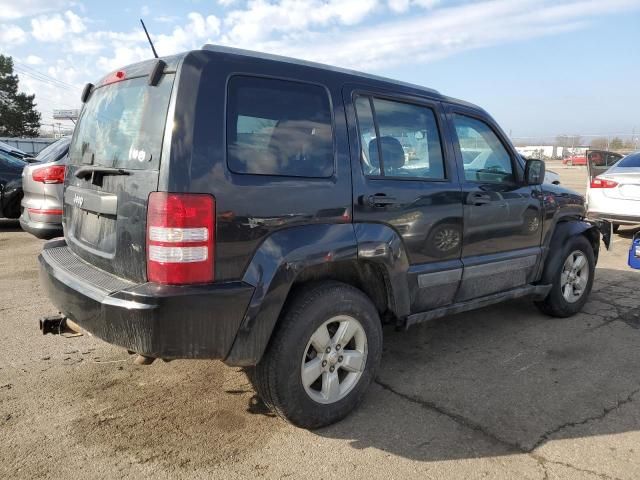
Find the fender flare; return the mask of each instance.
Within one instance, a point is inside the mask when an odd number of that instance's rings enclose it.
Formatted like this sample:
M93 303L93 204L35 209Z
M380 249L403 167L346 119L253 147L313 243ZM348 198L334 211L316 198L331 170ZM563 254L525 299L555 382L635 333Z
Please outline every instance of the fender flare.
M579 235L587 234L591 243L594 248L594 255L597 262L599 252L600 232L597 226L582 220L564 220L557 223L553 234L544 254L543 261L540 266L541 270L539 275L540 281L537 283L544 284L551 284L553 281L552 277L563 260L563 246L569 238Z
M409 297L406 277L408 262L400 237L391 229L382 225L348 223L344 224L317 224L293 227L274 232L259 246L245 272L242 281L255 287L255 289L233 344L224 362L234 366L251 366L258 363L266 349L288 295L295 280L305 269L330 262L365 260L375 262L384 266L395 305L388 305L395 313L409 314Z

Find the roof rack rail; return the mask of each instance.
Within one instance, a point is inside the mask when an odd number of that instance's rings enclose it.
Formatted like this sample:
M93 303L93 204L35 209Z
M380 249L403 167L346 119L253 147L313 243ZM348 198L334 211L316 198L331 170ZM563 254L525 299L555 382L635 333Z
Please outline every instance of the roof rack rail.
M327 70L366 78L374 80L392 83L427 92L437 95L441 95L440 92L434 89L402 81L365 73L359 71L337 67L325 64L289 57L266 53L212 44L206 44L201 48L204 50L222 53L283 62Z

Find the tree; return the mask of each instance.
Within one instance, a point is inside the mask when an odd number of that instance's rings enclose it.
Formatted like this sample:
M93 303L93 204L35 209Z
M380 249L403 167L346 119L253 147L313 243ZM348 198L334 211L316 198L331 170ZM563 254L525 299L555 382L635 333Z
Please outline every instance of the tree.
M624 144L623 140L618 137L614 137L609 143L609 150L619 150L623 149L624 145Z
M40 125L40 113L36 110L35 95L29 95L18 92L18 87L19 77L13 73L13 62L12 57L8 56L0 55L0 136L7 136L11 137L20 136L37 136Z
M598 138L593 138L590 142L590 144L591 148L601 150L606 150L608 147L608 139L605 137L596 137Z
M556 145L562 147L575 147L580 146L582 140L579 135L560 135L556 137Z

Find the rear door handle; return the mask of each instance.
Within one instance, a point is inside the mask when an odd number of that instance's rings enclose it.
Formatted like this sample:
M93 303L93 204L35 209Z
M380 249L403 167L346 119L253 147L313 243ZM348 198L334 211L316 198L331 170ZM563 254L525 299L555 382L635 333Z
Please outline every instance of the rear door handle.
M491 203L491 198L488 194L477 193L471 192L467 197L467 204L472 205L478 206L485 205Z
M386 194L374 194L367 197L368 204L373 207L383 207L397 203L396 197L387 196Z

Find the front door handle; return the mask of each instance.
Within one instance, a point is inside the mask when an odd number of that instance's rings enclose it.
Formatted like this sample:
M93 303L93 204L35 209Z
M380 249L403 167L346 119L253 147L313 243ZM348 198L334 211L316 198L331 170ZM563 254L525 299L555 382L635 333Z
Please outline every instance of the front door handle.
M372 207L383 207L395 204L397 201L395 197L388 196L385 194L374 194L367 197L368 204Z
M491 203L491 198L489 195L476 192L471 192L467 197L467 204L472 205L478 206L485 205Z

